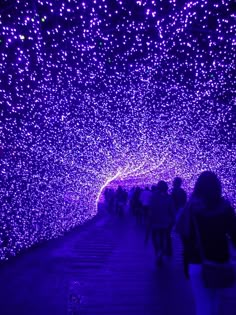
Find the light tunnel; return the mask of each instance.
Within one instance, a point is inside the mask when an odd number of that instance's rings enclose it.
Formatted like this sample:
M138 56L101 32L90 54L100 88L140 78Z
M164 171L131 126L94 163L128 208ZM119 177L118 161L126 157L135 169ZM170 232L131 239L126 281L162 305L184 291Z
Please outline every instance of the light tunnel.
M13 2L2 1L0 9L0 69L0 174L1 178L0 195L0 259L4 260L37 243L54 238L91 218L96 214L100 197L105 187L112 184L149 186L162 178L170 184L176 175L183 177L185 189L190 193L197 177L203 170L214 170L222 181L224 194L235 206L235 97L233 93L235 86L234 22L233 1L170 1L102 0L68 1L29 0Z

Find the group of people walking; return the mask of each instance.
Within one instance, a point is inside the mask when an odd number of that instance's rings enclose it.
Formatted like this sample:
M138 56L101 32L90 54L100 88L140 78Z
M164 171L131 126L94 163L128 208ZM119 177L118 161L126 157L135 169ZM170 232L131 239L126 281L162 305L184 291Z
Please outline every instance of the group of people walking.
M187 201L187 193L181 188L182 180L178 177L174 178L172 190L168 194L168 184L162 180L150 188L141 189L140 187L133 188L128 192L120 187L118 187L117 191L109 190L105 192L105 199L107 204L108 210L115 213L119 216L123 216L125 209L129 209L131 213L135 216L138 224L145 224L146 228L146 242L151 238L155 252L158 266L162 265L164 256L172 256L171 232L174 230L179 236L183 245L183 263L185 276L190 279L196 304L196 315L216 315L220 314L219 300L219 295L222 289L234 285L234 273L233 266L230 261L230 253L229 240L236 249L236 217L235 212L231 204L222 195L221 183L216 174L210 171L204 171L198 178L192 193Z
M151 237L157 257L157 264L161 265L163 261L163 256L172 256L171 232L179 212L186 205L187 195L181 186L182 182L181 177L176 177L173 182L173 187L170 195L168 192L168 185L164 180L159 181L157 185L153 185L151 188L147 187L143 189L139 187L134 187L128 192L120 186L116 191L108 188L105 192L105 200L108 211L116 214L121 217L123 217L124 213L128 211L136 217L137 224L146 224L146 243L150 237Z

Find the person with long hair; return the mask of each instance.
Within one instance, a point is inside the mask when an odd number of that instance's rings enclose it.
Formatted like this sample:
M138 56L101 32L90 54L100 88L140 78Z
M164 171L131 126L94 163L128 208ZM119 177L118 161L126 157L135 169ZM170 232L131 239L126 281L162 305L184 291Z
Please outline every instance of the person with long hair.
M218 264L224 264L230 262L229 238L231 238L233 244L236 248L236 218L234 210L229 201L222 197L222 192L221 183L216 174L210 171L206 171L201 173L197 180L192 194L188 202L177 221L175 229L180 236L183 243L184 268L185 274L190 280L195 301L196 315L218 315L220 307L220 297L221 289L211 287L207 287L204 281L202 272L203 262L203 258L211 262Z

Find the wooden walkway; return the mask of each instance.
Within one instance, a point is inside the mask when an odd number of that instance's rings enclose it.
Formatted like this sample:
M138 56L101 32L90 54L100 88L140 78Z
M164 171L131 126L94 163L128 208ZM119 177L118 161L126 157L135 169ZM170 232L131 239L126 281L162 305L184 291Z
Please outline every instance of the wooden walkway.
M181 257L181 246L177 237L173 234L174 253L173 257L165 262L162 267L157 268L151 244L144 246L144 227L137 226L132 218L128 217L120 219L105 215L100 215L92 221L60 238L49 242L18 257L0 267L0 315L122 315L194 315L194 306L189 282L184 278ZM236 315L236 295L234 289L225 294L222 310L222 315Z

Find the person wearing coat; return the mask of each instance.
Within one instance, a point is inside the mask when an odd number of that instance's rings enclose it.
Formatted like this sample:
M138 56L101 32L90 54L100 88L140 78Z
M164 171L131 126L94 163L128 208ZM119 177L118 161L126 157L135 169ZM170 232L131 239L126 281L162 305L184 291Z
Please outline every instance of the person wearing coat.
M203 259L212 262L222 264L230 262L229 237L236 248L236 216L233 208L229 202L222 197L221 183L216 174L210 171L206 171L201 173L196 182L193 193L179 217L174 230L179 234L183 244L183 252L184 270L186 277L190 280L195 301L196 311L196 315L219 315L220 291L223 289L211 288L207 288L204 283L202 275L202 267Z

